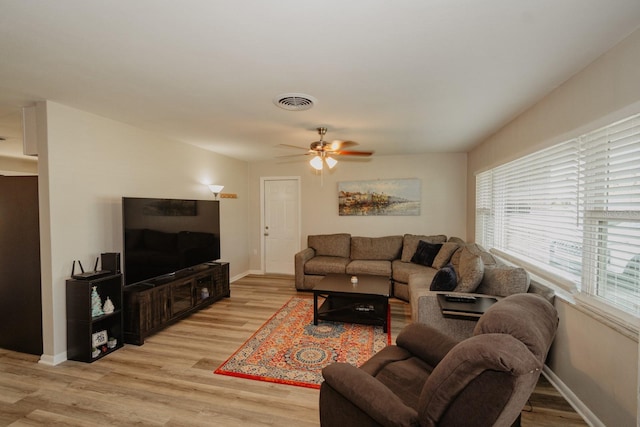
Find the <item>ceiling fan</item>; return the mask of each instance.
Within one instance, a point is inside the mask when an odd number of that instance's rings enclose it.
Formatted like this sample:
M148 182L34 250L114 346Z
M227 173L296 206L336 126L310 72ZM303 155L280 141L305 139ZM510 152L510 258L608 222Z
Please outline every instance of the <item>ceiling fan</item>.
M324 137L327 131L327 127L318 127L316 129L321 138L318 141L312 142L307 152L302 155L313 155L309 163L316 170L321 171L325 162L330 170L339 162L332 156L369 156L374 153L371 151L361 151L347 150L346 148L352 147L359 144L353 141L347 141L335 140L331 142L325 141ZM279 144L282 146L291 148L304 149L301 147L285 144Z

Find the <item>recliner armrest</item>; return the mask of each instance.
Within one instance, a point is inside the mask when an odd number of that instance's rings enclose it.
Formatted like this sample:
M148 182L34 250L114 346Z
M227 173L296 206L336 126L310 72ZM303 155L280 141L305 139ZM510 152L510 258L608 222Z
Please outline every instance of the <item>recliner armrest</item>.
M396 344L418 357L434 368L444 357L459 341L449 336L430 326L420 323L412 323L403 328L396 340Z
M327 384L355 406L382 425L387 426L419 426L418 412L405 405L402 400L382 383L367 373L347 363L334 363L321 370Z

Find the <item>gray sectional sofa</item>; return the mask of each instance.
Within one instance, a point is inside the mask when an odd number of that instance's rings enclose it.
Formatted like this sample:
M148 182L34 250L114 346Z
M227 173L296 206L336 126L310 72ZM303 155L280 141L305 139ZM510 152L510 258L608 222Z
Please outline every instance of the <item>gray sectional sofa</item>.
M393 296L410 303L413 321L431 325L458 339L464 339L471 336L475 322L471 320L443 318L437 300L437 293L462 293L470 295L491 295L499 299L512 294L527 292L539 294L553 303L554 293L550 288L532 281L524 268L509 266L475 243L467 243L460 238L437 235L426 236L409 234L380 237L368 237L352 236L346 232L345 233L308 236L308 247L295 255L295 285L298 290L310 290L328 273L340 273L352 275L365 274L385 276L391 279ZM441 286L441 278L453 270L454 289L434 290ZM425 250L430 255L424 260L417 255L423 255Z

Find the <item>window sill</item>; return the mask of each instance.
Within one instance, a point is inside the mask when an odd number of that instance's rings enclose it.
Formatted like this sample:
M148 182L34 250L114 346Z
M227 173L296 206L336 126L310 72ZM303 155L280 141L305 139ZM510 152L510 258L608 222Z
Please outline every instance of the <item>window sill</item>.
M637 317L604 303L593 297L580 292L570 283L561 279L556 279L553 275L543 271L535 266L521 261L498 250L493 249L489 250L506 263L525 268L531 276L531 280L546 286L554 290L556 297L572 307L599 322L613 329L617 332L634 341L639 343L640 323L640 318Z
M640 341L638 336L640 329L640 319L634 316L603 303L596 298L582 293L577 293L573 296L575 308L590 316L615 330L636 342Z

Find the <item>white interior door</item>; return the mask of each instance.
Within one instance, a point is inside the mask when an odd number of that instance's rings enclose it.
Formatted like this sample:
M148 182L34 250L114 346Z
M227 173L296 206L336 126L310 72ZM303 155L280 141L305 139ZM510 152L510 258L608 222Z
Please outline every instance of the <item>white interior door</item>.
M263 222L265 273L294 274L294 255L299 251L300 233L300 209L299 178L265 178L263 190L264 197Z

